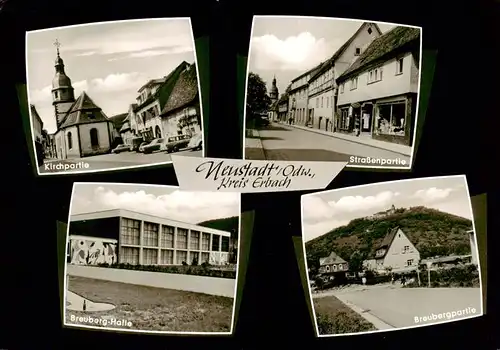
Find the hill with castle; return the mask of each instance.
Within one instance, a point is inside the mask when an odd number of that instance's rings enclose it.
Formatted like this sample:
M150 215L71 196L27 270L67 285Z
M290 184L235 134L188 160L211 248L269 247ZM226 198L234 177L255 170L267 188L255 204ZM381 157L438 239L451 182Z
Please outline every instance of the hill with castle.
M344 226L336 228L310 241L305 244L309 266L316 264L319 258L327 256L333 251L346 260L355 252L359 253L365 258L371 257L390 229L397 226L404 232L419 251L422 259L438 256L457 255L466 255L471 253L469 237L467 233L472 227L472 220L422 206L407 208L397 208L393 206L388 210L366 217L354 219Z

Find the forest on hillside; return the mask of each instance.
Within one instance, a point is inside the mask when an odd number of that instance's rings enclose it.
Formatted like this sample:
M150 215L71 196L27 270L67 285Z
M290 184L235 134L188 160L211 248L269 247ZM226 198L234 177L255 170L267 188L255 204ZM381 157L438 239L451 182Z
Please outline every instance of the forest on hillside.
M354 219L344 226L336 228L306 243L306 251L308 266L314 269L318 267L320 258L327 256L333 251L349 263L354 270L359 269L363 260L373 257L375 251L385 237L389 230L397 226L406 234L419 251L422 259L437 256L460 255L466 255L471 253L469 237L467 231L472 229L472 221L468 219L421 206L409 208L398 208L394 214L379 219L361 218Z
M233 237L238 237L239 233L239 216L234 216L232 217L222 218L218 219L210 220L199 223L197 224L200 226L224 231L231 232Z

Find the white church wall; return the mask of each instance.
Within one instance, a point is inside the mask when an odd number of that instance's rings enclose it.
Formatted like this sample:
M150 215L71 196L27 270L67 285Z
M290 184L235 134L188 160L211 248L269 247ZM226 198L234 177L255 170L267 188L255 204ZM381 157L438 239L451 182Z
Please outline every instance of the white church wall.
M82 156L86 156L105 153L109 151L111 146L107 122L99 122L101 123L84 124L80 125L80 134L81 140ZM98 132L98 140L99 144L98 147L92 147L91 141L90 132L92 128L96 128Z
M64 133L61 129L61 131L58 131L55 135L56 153L58 159L66 159L65 144Z
M78 128L75 126L67 128L62 132L64 132L64 136L66 149L66 158L79 158L80 156L79 141L78 132ZM72 143L70 148L69 136L71 133L71 137Z

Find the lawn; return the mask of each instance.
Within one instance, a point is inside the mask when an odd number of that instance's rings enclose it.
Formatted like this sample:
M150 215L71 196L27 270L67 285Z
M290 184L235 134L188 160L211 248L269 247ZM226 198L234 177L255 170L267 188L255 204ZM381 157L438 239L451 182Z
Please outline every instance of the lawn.
M153 331L192 332L229 332L231 327L233 304L233 298L215 296L204 294L121 283L70 276L68 286L69 290L93 302L111 303L117 306L114 310L103 312L83 312L66 310L66 322L70 323L70 315L78 316L109 317L131 321L133 326L129 329Z
M335 297L333 296L313 298L319 334L323 335L330 334L339 334L363 332L377 330L374 326Z

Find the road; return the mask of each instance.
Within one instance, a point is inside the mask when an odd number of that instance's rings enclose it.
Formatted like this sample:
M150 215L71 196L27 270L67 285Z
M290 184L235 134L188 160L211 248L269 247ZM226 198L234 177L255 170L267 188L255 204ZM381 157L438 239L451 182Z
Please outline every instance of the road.
M152 165L171 161L171 155L165 152L157 152L150 154L145 154L134 152L123 152L118 154L107 154L75 159L65 160L53 160L47 161L44 165L40 167L40 172L44 173L63 172L67 173L83 171L106 170L120 168L124 168L143 165ZM202 157L203 155L202 151L193 151L187 150L185 151L177 152L175 155ZM67 170L53 168L58 164L67 165ZM88 163L88 167L82 168L81 165L85 167Z
M408 327L419 325L443 322L443 320L420 320L415 323L415 317L419 318L436 314L451 312L472 308L476 310L476 315L480 315L482 297L479 288L396 288L388 286L384 288L368 288L360 290L331 292L333 295L357 312L362 309L361 316L366 313L395 328ZM455 316L454 320L471 316L466 314L465 316ZM314 298L319 297L329 298L329 296L313 296ZM365 317L368 321L370 317Z
M263 147L266 160L310 161L348 161L350 165L356 163L349 160L350 156L367 157L389 159L396 159L405 160L408 165L411 157L401 155L401 154L353 142L348 141L338 138L300 129L277 124L272 124L266 128L259 130L260 138ZM250 148L245 148L245 158L251 159L258 154L257 150Z

